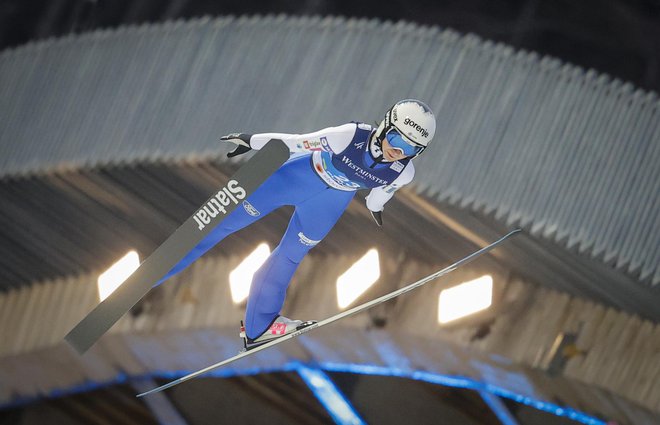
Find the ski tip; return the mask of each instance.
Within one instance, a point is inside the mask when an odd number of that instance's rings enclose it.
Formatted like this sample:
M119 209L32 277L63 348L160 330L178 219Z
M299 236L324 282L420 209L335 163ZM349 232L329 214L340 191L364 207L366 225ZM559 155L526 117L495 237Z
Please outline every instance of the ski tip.
M514 237L523 232L524 231L520 228L516 228L512 230L508 232L508 233L501 237L500 241L503 241L508 239L512 237Z
M147 391L136 395L136 398L141 398L145 396L159 392L166 388L163 385L162 387L158 387Z
M136 398L141 398L148 395L160 392L166 389L170 388L183 382L187 379L184 377L185 378L180 378L163 385L144 392L136 395Z

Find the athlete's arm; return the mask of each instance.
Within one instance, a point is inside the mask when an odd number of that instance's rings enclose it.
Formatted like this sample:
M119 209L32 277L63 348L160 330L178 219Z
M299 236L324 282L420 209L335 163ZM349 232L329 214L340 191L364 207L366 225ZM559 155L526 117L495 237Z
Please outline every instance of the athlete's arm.
M329 127L312 133L302 134L270 133L264 133L251 135L242 133L235 133L220 137L220 141L231 142L238 146L231 152L227 154L230 158L247 152L252 149L259 150L271 139L277 139L281 140L288 146L291 153L301 153L317 151L326 151L336 153L343 151L348 145L355 134L356 124L352 123L348 123L337 127Z
M366 205L375 221L378 226L382 226L382 212L386 203L393 197L395 192L402 187L411 182L414 176L415 172L412 162L410 162L399 176L391 183L387 185L377 187L371 190L369 194L365 199L366 201Z
M268 133L256 134L251 137L250 144L253 149L261 149L270 139L281 139L289 148L291 153L311 152L324 150L325 151L336 153L343 151L348 145L355 134L356 124L352 123L348 123L337 127L329 127L312 133L302 134Z

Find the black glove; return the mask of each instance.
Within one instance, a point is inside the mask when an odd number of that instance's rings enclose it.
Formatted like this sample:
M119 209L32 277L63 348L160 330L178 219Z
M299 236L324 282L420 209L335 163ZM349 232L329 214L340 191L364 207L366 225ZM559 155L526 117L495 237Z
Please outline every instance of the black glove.
M371 211L370 209L370 212L377 225L380 227L382 227L383 223L382 218L382 212L380 211Z
M233 143L237 145L235 149L227 154L227 158L231 158L248 152L252 149L250 145L250 139L252 135L248 134L238 133L233 133L220 137L220 141Z

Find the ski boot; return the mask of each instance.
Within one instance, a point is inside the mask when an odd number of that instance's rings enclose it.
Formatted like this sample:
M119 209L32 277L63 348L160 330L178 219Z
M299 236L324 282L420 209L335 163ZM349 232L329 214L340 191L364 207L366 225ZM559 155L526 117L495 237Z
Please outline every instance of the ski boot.
M244 349L241 351L248 351L273 340L281 337L314 324L317 321L310 321L292 320L282 316L278 316L267 330L258 337L254 339L247 337L243 321L241 321L240 336L243 340Z

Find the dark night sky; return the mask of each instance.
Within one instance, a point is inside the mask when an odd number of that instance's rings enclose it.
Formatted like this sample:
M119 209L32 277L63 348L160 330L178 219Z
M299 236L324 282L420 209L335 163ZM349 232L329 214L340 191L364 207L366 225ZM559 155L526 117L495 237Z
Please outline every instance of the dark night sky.
M380 2L374 1L324 0L288 1L282 0L241 2L222 0L0 0L0 48L14 47L32 40L124 24L132 24L201 16L283 13L294 15L337 15L355 17L375 17L391 20L405 20L418 23L452 28L464 33L472 32L484 38L507 43L516 47L551 55L586 68L591 68L634 83L642 88L660 91L660 0L399 0Z

